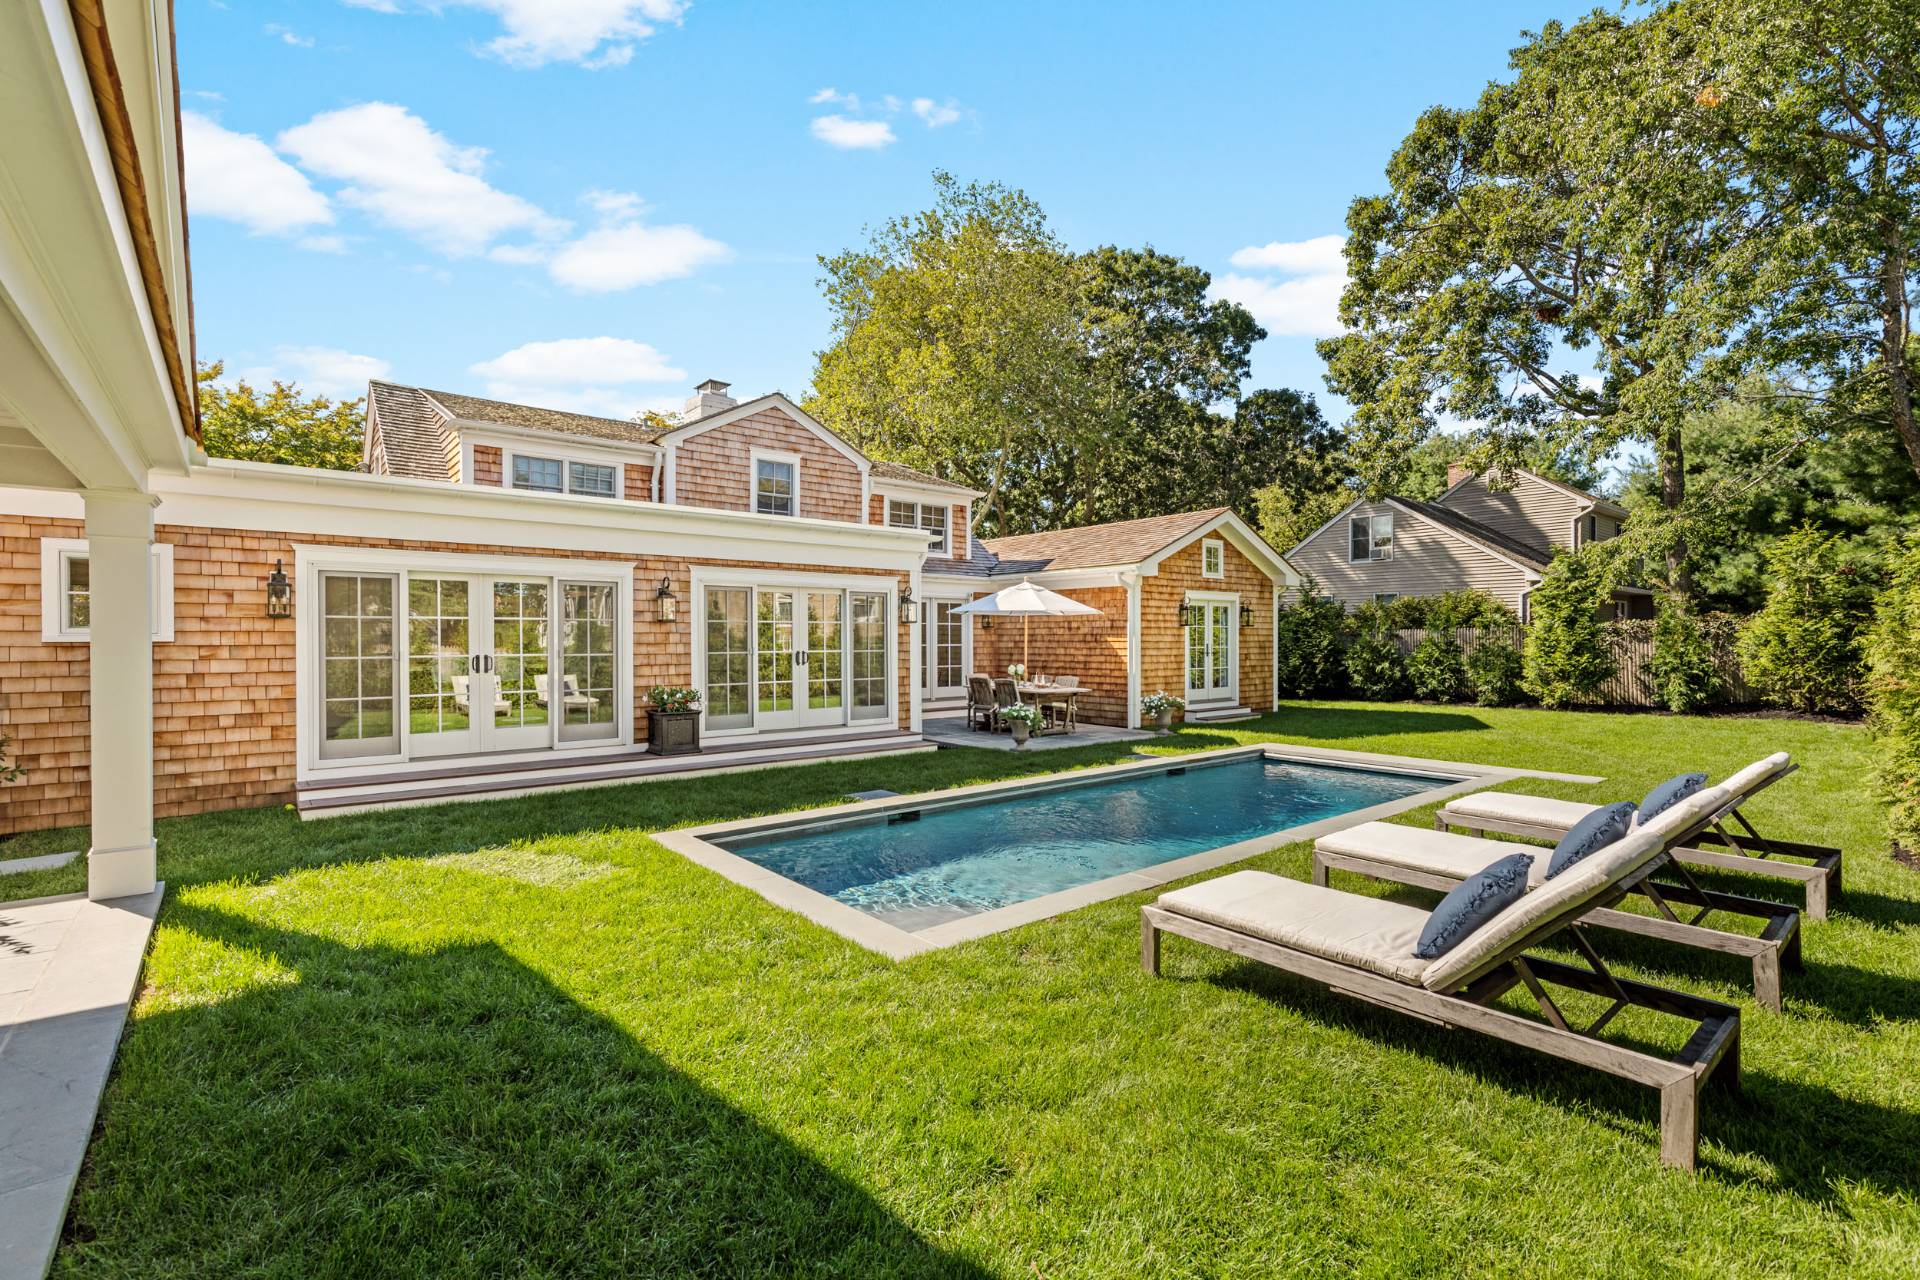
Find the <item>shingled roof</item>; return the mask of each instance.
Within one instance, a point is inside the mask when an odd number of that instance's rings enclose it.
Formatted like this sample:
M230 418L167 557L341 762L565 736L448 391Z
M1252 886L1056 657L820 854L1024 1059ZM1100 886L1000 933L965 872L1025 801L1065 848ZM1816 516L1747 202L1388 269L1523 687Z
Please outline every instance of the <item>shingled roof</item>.
M1226 506L1199 511L984 540L984 544L996 559L995 574L1088 568L1138 564L1184 539L1229 510Z
M671 430L671 426L647 424L487 399L455 393L419 388L418 392L436 401L452 418L629 443L649 443Z
M1522 541L1445 506L1395 495L1392 500L1429 520L1482 545L1486 548L1520 561L1537 570L1544 570L1551 561L1551 553Z
M448 462L449 444L445 415L417 388L375 380L369 383L369 407L379 432L388 474L407 478L446 481L451 479Z
M870 463L870 474L877 479L893 479L926 486L953 490L958 493L970 493L975 492L968 486L927 473L895 462L873 459Z

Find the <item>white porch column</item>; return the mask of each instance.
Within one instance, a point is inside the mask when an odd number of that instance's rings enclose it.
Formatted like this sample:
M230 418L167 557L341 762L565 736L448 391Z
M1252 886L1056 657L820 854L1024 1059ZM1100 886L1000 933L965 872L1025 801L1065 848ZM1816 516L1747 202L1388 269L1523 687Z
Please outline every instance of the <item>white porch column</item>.
M149 893L156 885L156 854L153 828L152 587L153 497L133 492L88 491L84 494L89 563L89 635L91 849L88 855L88 895L97 900Z

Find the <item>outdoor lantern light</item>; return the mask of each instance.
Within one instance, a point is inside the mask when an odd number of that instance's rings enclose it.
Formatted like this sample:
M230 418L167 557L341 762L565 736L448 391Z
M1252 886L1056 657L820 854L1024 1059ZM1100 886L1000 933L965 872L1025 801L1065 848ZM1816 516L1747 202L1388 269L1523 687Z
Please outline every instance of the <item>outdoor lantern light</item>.
M1254 611L1251 606L1243 604L1239 610L1239 624L1242 629L1250 628L1254 621Z
M1179 625L1184 628L1195 624L1198 619L1198 608L1190 602L1183 600L1179 610Z
M670 577L664 574L655 593L656 613L657 619L664 623L671 623L677 618L677 598L672 589Z
M911 588L907 587L903 591L899 603L899 618L902 623L910 625L918 622L919 607L918 602L913 599Z
M283 560L276 559L275 568L266 583L267 595L266 616L270 618L287 618L292 616L292 584L284 573Z

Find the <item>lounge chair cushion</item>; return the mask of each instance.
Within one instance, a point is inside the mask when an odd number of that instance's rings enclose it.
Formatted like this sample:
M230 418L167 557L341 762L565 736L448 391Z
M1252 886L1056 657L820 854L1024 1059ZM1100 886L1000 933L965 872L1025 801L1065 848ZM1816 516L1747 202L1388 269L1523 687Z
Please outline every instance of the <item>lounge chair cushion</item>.
M1409 984L1418 984L1429 963L1413 954L1429 913L1416 907L1311 884L1259 871L1236 872L1162 895L1157 903L1162 909Z
M1472 826L1472 820L1477 818L1501 825L1523 825L1539 827L1545 831L1563 833L1600 806L1591 803L1504 792L1483 792L1451 799L1443 808L1443 813L1458 825Z
M1451 991L1496 965L1540 928L1581 914L1615 884L1634 875L1663 853L1668 845L1727 800L1725 788L1709 787L1577 863L1572 869L1530 891L1427 968L1420 981L1430 990Z
M1635 806L1630 802L1619 802L1597 808L1574 824L1556 845L1549 860L1546 878L1551 880L1602 848L1623 838L1632 827L1636 815Z
M1791 758L1788 752L1777 752L1743 768L1725 780L1722 784L1735 799L1742 798L1758 786L1786 770L1791 764Z
M1423 928L1414 952L1416 957L1429 960L1438 959L1524 894L1528 887L1528 873L1534 859L1527 854L1515 853L1497 859L1469 876L1447 894L1436 907Z
M1463 834L1432 830L1394 822L1370 822L1317 838L1315 850L1329 854L1341 854L1411 870L1428 872L1460 882L1486 866L1490 859L1513 846ZM1531 857L1529 885L1536 885L1545 879L1547 860L1544 850L1522 850L1540 855Z
M1639 816L1642 821L1650 820L1669 807L1697 791L1706 784L1707 774L1691 772L1677 775L1659 784L1648 793L1639 806Z

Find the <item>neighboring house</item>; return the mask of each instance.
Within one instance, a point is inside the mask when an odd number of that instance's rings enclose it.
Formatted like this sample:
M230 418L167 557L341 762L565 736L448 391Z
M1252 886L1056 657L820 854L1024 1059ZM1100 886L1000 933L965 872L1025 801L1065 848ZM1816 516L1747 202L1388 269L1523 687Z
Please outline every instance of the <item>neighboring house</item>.
M1008 628L968 627L957 606L1025 576L1098 602L1101 620L1037 620L1034 667L1085 679L1088 721L1136 725L1142 688L1184 689L1200 716L1271 705L1273 605L1290 579L1284 563L1230 512L1215 511L984 543L971 536L972 489L911 468L870 459L779 393L736 403L724 382L703 382L678 421L623 421L381 381L369 385L363 470L351 473L206 459L150 478L155 813L292 801L309 814L660 773L666 762L644 756L647 690L657 684L702 690L704 755L675 769L917 749L922 711L964 698L967 674L1011 662ZM78 497L25 488L0 491L8 662L65 694L64 713L0 714L26 779L0 792L0 831L85 822L91 776L78 717L99 606ZM288 605L269 608L270 584L283 572Z
M1618 536L1628 513L1608 500L1525 470L1516 471L1510 488L1495 488L1486 477L1451 467L1448 489L1432 503L1391 495L1376 501L1357 500L1291 550L1287 558L1299 572L1313 576L1322 592L1349 607L1406 596L1431 596L1458 589L1478 589L1502 600L1524 620L1529 615L1529 598L1551 560L1553 547L1573 548ZM1626 587L1615 592L1608 610L1615 617L1651 617L1653 597L1644 588Z

